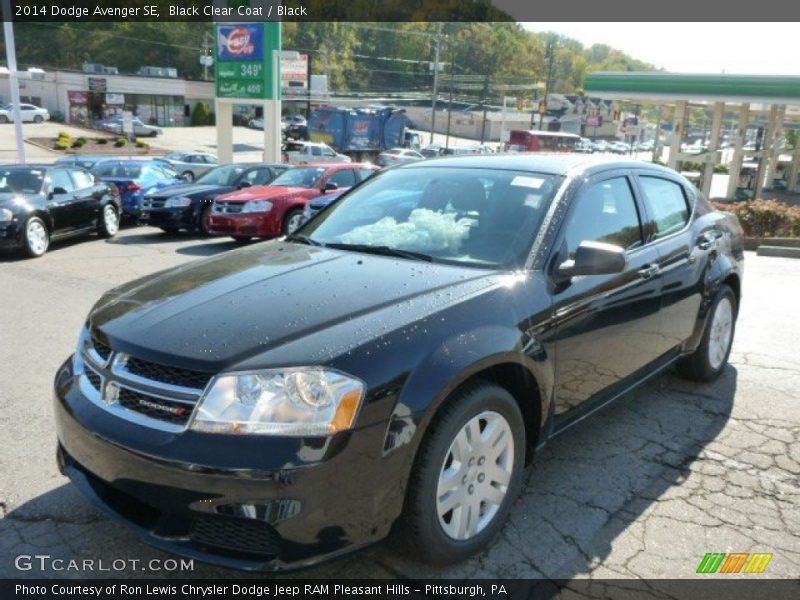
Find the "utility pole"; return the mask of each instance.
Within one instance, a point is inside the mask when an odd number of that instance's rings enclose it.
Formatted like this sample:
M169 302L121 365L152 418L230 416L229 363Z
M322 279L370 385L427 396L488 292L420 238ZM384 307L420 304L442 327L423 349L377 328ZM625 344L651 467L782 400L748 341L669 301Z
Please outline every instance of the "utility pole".
M21 165L26 163L20 101L18 75L16 59L14 34L13 30L12 13L10 5L10 0L2 0L2 10L7 62L7 67L9 71L9 82L11 98L13 109L18 161Z
M213 35L207 31L203 33L202 53L200 58L200 62L203 67L203 80L208 82L209 76L209 67L213 62L212 52L213 42Z
M431 122L430 133L430 139L429 143L433 144L437 102L438 88L438 77L440 57L440 48L442 35L443 23L439 22L437 25L437 32L434 37L435 50L434 51L434 63L433 68L434 72Z
M449 96L448 113L445 146L445 150L449 148L449 140L451 128L451 119L452 113L453 95L455 83L455 50L453 46L451 50L451 66L450 83Z
M539 129L543 131L544 125L544 116L547 110L548 95L550 90L550 85L552 74L553 65L555 50L555 43L553 40L549 40L546 49L546 55L548 63L547 70L547 74L545 82L545 87L543 100L543 104L540 108L540 118Z

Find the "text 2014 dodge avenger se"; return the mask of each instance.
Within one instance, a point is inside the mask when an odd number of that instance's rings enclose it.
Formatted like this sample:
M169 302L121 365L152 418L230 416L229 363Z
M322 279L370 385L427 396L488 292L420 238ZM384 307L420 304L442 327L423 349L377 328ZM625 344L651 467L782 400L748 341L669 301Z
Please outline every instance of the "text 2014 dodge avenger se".
M148 543L187 556L242 569L285 569L309 564L385 538L393 527L413 544L417 555L434 562L458 561L483 548L499 531L520 488L523 469L534 449L584 415L674 363L689 378L710 382L724 370L733 338L742 280L742 230L733 216L713 210L703 196L675 172L649 164L609 159L520 155L440 159L388 170L352 189L287 239L271 241L146 277L109 291L91 311L74 355L60 368L55 381L59 465L92 501L135 528Z

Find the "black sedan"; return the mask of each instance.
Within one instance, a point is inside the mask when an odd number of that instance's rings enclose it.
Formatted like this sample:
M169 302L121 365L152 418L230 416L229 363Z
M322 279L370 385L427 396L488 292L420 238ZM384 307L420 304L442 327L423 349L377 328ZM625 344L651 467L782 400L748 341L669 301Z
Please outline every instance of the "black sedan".
M688 181L670 170L646 163L579 156L502 155L445 159L390 169L357 186L291 236L156 274L109 291L91 311L74 356L65 362L54 380L59 465L84 494L154 545L190 557L245 569L282 569L300 566L379 541L395 527L420 559L441 563L461 560L483 548L498 533L521 486L523 470L537 448L581 418L674 364L689 379L710 382L726 368L741 294L743 267L742 231L734 216L716 211Z
M158 227L167 232L175 232L180 229L197 230L208 234L208 221L213 201L216 196L246 187L266 185L291 166L284 164L239 163L214 168L194 182L160 189L145 195L142 205L141 222Z
M51 241L94 231L103 237L112 237L118 232L121 207L119 195L115 186L102 182L82 168L40 165L10 165L0 167L0 248L10 248L21 249L28 257L41 257L47 250Z

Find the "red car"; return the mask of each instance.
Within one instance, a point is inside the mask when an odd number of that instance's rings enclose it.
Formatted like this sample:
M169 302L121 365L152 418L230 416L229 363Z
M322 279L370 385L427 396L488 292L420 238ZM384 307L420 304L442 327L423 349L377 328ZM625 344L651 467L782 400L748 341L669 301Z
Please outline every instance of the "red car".
M290 234L299 227L303 220L303 212L308 202L323 193L335 190L342 191L371 176L380 167L364 163L344 163L328 164L322 163L289 169L275 179L270 185L251 187L218 196L214 201L210 219L209 232L215 235L231 235L236 241L245 242L254 237L274 237Z

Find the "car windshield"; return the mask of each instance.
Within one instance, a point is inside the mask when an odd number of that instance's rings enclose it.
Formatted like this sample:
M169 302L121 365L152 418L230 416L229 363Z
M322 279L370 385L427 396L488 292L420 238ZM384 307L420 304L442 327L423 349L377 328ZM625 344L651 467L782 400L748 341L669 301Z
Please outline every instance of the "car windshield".
M423 168L390 170L370 180L342 198L333 208L308 223L297 233L312 243L365 252L388 254L412 253L427 260L487 268L515 268L523 265L551 202L562 181L561 176L506 170L429 167Z
M10 168L6 167L0 167L0 193L39 193L42 189L45 176L45 170L38 168L14 167Z
M239 165L229 165L213 169L195 181L196 183L206 185L231 186L246 168Z
M187 155L186 153L178 152L175 152L168 154L164 157L166 160L170 160L181 161L185 159Z
M314 167L291 168L279 176L270 184L276 186L298 187L311 188L315 186L326 171L326 168Z

